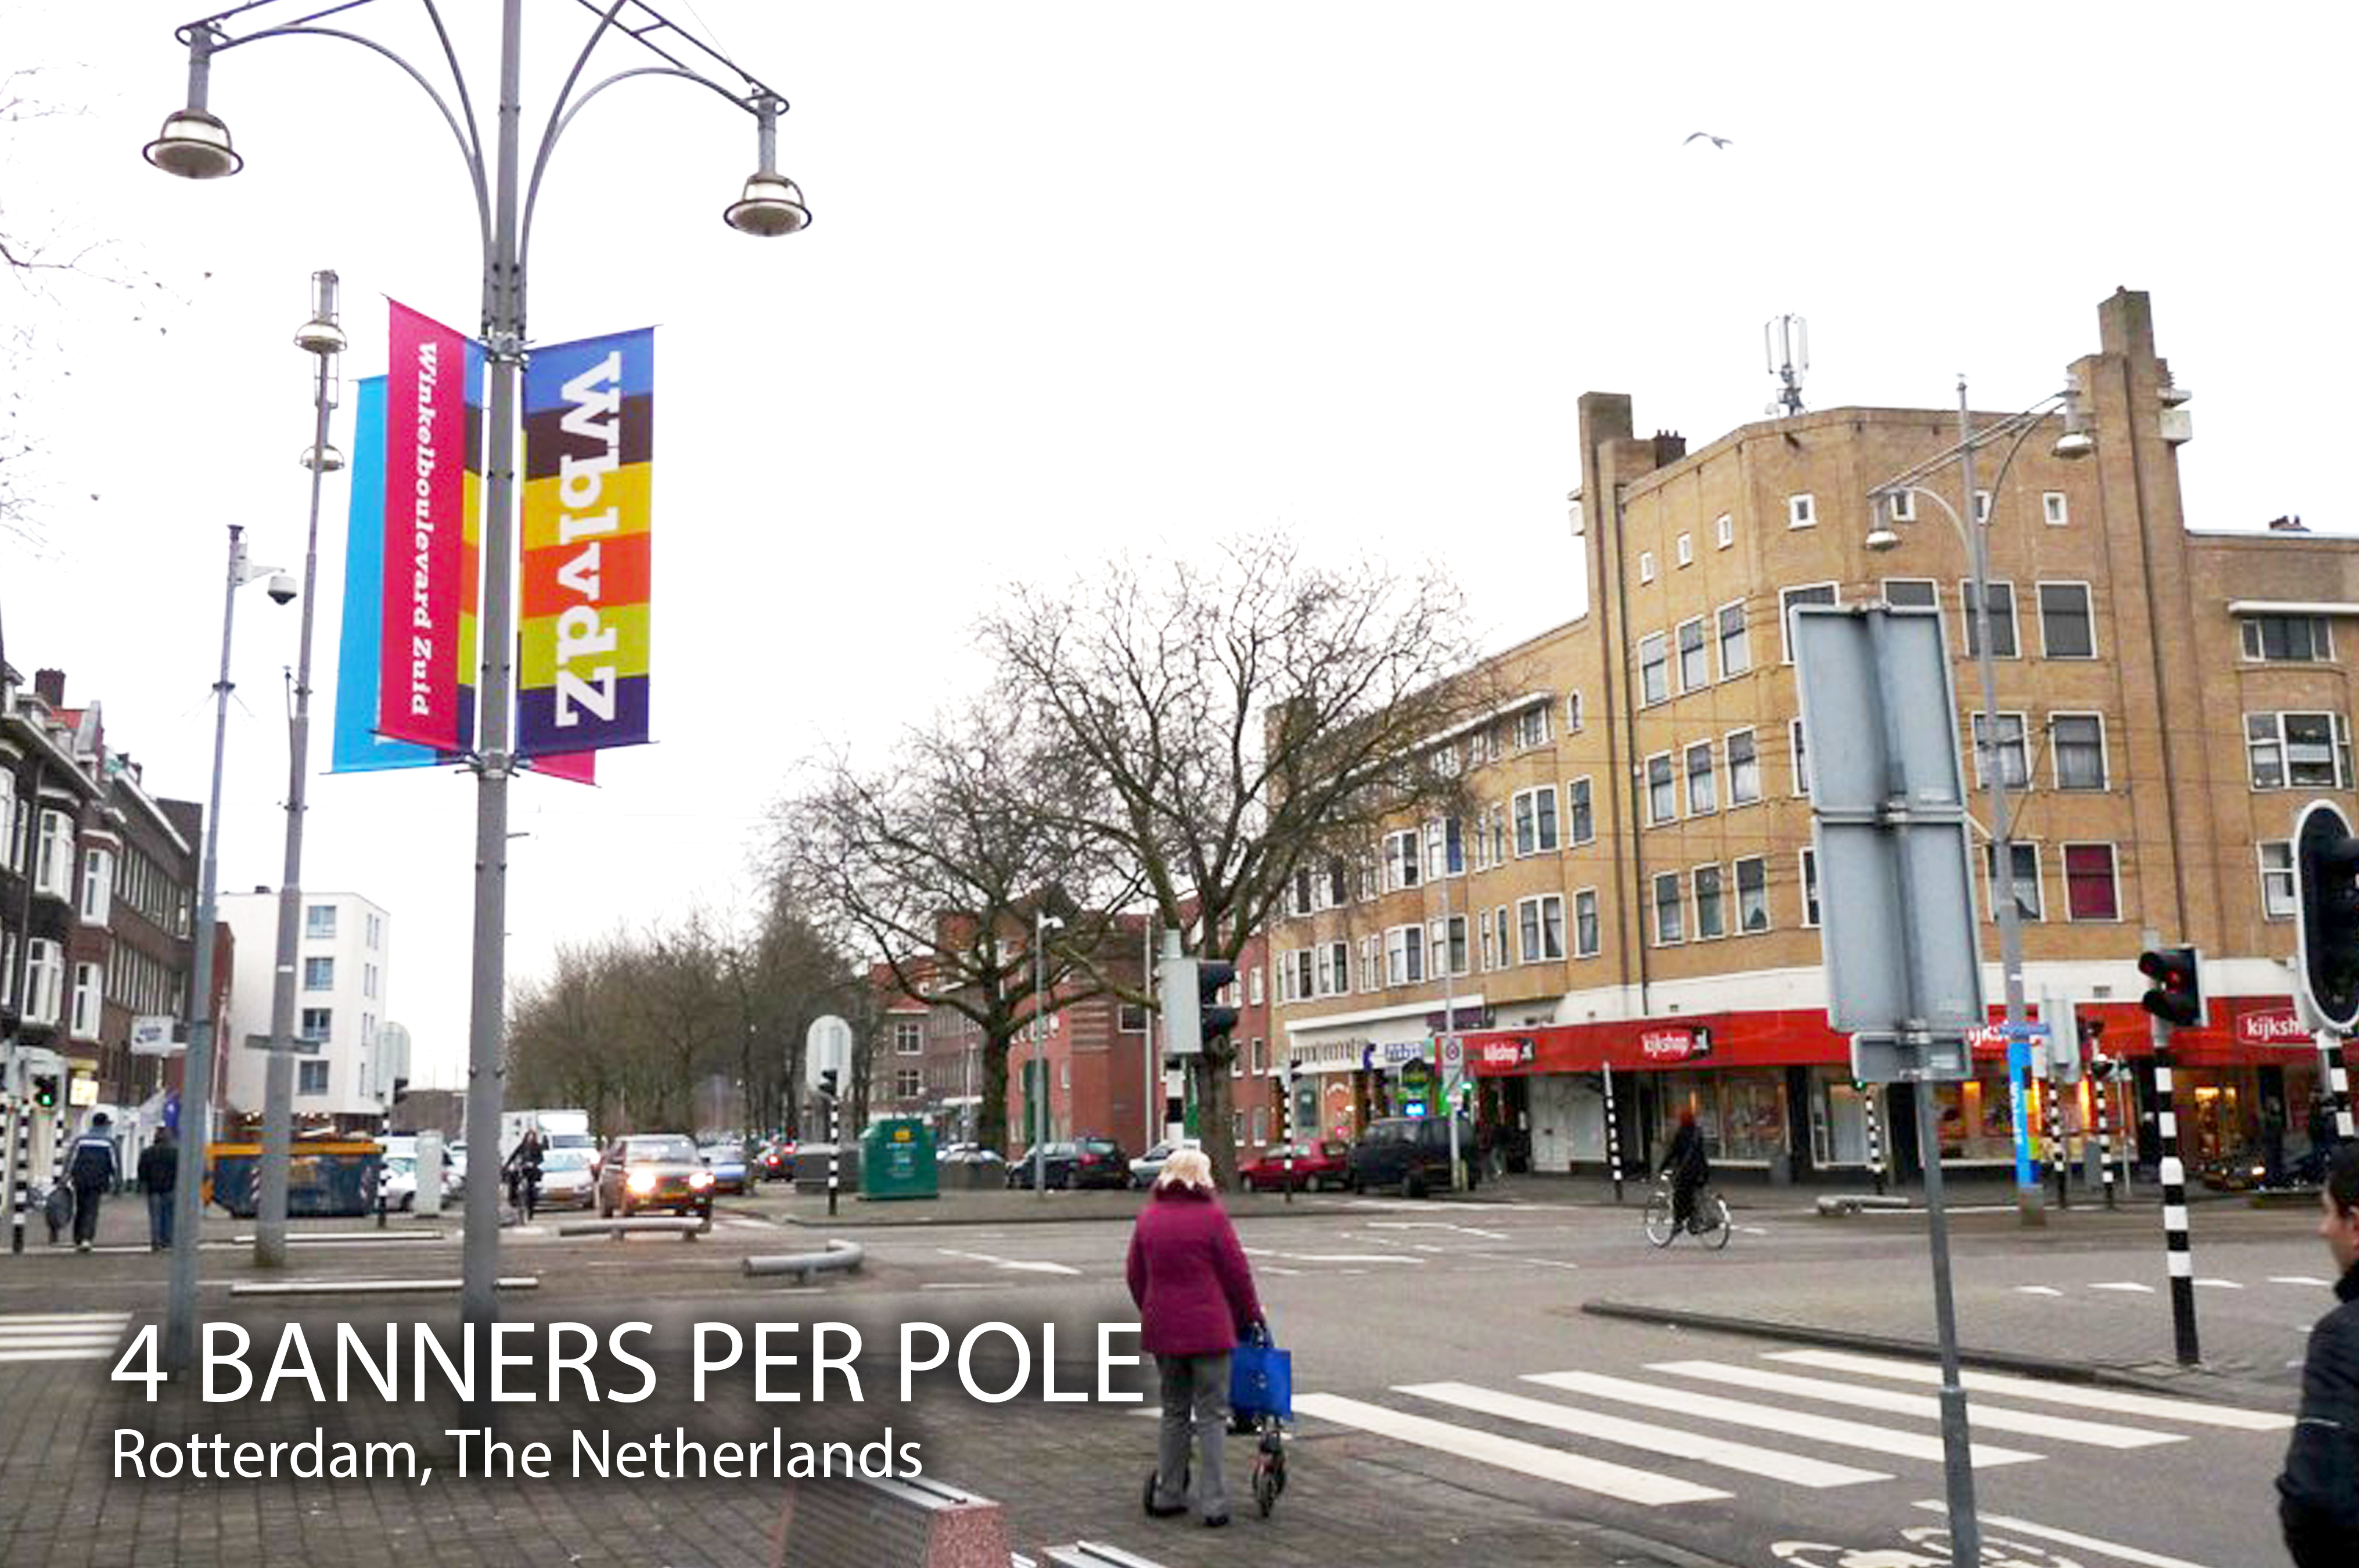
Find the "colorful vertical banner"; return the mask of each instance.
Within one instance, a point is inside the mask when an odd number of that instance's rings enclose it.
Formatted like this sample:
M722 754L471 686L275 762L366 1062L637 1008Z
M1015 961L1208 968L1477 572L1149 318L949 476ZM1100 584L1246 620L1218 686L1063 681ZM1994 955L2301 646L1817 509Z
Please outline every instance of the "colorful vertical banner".
M525 477L521 512L522 556L516 750L526 758L645 743L648 738L653 330L644 330L534 349L524 386Z
M471 570L468 410L480 359L461 333L391 300L385 441L384 579L376 731L384 736L451 752L469 745L473 702L461 692L473 679L463 618L471 621L473 605L463 598L475 573Z
M386 377L375 376L359 380L356 388L344 583L330 767L335 773L430 766L440 759L435 749L385 738L375 733L382 658L385 604Z

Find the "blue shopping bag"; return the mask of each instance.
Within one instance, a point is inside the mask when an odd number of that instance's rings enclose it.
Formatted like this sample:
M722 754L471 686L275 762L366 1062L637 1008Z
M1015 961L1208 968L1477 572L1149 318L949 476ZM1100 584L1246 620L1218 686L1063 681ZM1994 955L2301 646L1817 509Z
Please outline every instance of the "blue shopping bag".
M1258 1329L1233 1352L1229 1402L1235 1418L1248 1421L1266 1414L1291 1421L1291 1352L1276 1347L1270 1341L1266 1329Z

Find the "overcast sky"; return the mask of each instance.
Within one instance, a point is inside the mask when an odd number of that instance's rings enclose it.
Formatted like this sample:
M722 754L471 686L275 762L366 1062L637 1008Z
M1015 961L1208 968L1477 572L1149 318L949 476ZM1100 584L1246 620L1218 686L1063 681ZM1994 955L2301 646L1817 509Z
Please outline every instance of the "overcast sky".
M2328 530L2353 528L2340 403L2359 345L2350 312L2354 15L2325 5L1856 5L782 4L705 0L669 13L790 98L778 150L815 215L805 234L755 242L718 222L755 158L751 119L684 82L627 81L582 114L550 165L531 254L532 336L543 343L658 325L653 746L604 755L597 789L527 778L514 793L510 976L539 970L555 942L740 896L766 802L825 745L880 754L897 725L978 681L969 627L1004 583L1079 572L1096 552L1284 525L1316 541L1448 556L1498 642L1571 618L1582 604L1564 497L1578 483L1575 399L1592 388L1633 393L1639 424L1705 441L1764 412L1763 321L1791 310L1810 321L1809 405L1946 406L1962 370L1984 408L2029 404L2095 343L2094 305L2119 284L2153 291L2160 347L2196 397L2182 470L2195 527L2247 528L2290 511ZM480 302L473 212L455 146L417 88L375 55L331 39L270 39L216 60L212 100L248 163L236 180L193 185L153 172L137 155L185 88L180 4L0 4L0 60L46 69L20 89L85 112L0 128L4 228L108 239L128 289L71 282L0 306L37 335L7 366L44 452L38 545L0 540L0 601L12 663L61 666L160 795L203 797L225 524L244 522L258 559L300 570L310 360L292 345L314 267L343 275L348 378L383 371L387 296L473 332ZM435 772L314 780L304 881L366 895L393 911L390 1015L411 1027L420 1082L457 1083L466 1029L473 787ZM221 866L224 889L277 880L296 615L242 594ZM526 0L527 147L589 22L578 5ZM314 768L325 768L345 496L332 482L322 536ZM338 19L434 66L419 6L383 0ZM495 8L485 0L454 31L480 109L495 94ZM606 71L643 62L610 42Z

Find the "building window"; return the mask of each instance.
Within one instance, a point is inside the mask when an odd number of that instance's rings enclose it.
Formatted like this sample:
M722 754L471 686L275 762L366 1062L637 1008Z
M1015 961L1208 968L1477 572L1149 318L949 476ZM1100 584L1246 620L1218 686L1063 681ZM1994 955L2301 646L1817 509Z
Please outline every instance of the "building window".
M1505 968L1515 962L1511 942L1510 909L1503 905L1495 908L1492 913L1492 921L1495 933L1500 965Z
M1887 494L1884 498L1886 504L1888 517L1893 522L1905 523L1917 521L1914 489L1903 488Z
M36 855L34 882L36 891L62 900L71 897L71 884L75 865L73 850L73 824L71 816L61 811L45 810L39 812L39 833Z
M332 990L334 984L334 959L331 957L306 957L303 962L303 988L308 991L321 991Z
M2068 920L2077 921L2109 921L2120 919L2114 846L2111 844L2066 844L2062 849L2066 879Z
M15 779L5 762L0 762L0 869L21 870L21 857L16 849L16 829L18 822ZM13 975L13 967L0 971L0 975Z
M1699 940L1718 939L1725 934L1723 903L1723 872L1718 866L1696 867L1691 874L1696 916L1696 935Z
M1539 853L1554 852L1559 847L1556 790L1553 785L1516 792L1511 799L1515 835L1515 855L1518 858Z
M2045 523L2050 526L2065 526L2069 521L2066 497L2063 492L2047 491L2042 495L2042 510Z
M1789 722L1789 753L1792 768L1793 793L1797 798L1807 798L1810 792L1810 783L1804 735L1801 721L1798 718Z
M1805 848L1799 852L1802 909L1802 926L1814 929L1821 924L1818 876L1814 849Z
M1783 661L1788 665L1793 662L1794 639L1791 612L1796 606L1803 604L1835 604L1839 602L1836 585L1830 583L1783 589L1780 593L1780 612Z
M1677 944L1684 941L1684 908L1680 877L1676 873L1661 873L1654 877L1654 942L1658 946Z
M1737 928L1740 933L1752 935L1770 929L1767 893L1767 864L1764 858L1756 856L1737 860L1734 866L1736 892Z
M2245 714L2249 773L2253 789L2302 787L2351 789L2352 768L2347 719L2342 713L2268 713Z
M1675 543L1676 561L1679 566L1684 568L1691 564L1693 558L1693 551L1690 535L1682 531L1677 536Z
M1516 907L1522 939L1522 961L1527 963L1558 960L1564 958L1563 900L1560 894L1520 899Z
M330 1039L332 1020L332 1008L301 1008L298 1034L299 1039L309 1041L324 1041Z
M924 1051L924 1032L922 1020L899 1020L895 1023L895 1051L898 1056L922 1055Z
M1388 984L1396 985L1421 983L1424 978L1424 931L1419 925L1390 928L1386 933L1386 944Z
M1577 691L1568 691L1566 698L1566 725L1568 734L1582 733L1585 724L1582 693Z
M2095 655L2091 593L2087 583L2043 583L2037 584L2042 632L2043 657L2053 659L2093 659Z
M1637 646L1640 692L1642 705L1653 705L1668 701L1669 695L1667 639L1663 634L1656 633L1641 637Z
M114 855L106 850L93 848L85 851L82 859L82 884L79 915L83 923L105 925L110 914L114 875Z
M904 1100L914 1100L921 1097L924 1092L922 1069L904 1068L895 1070L894 1082L895 1097Z
M1977 489L1973 495L1974 521L1979 524L1987 524L1990 520L1993 502L1991 491Z
M1574 897L1575 928L1575 953L1578 958L1592 958L1597 956L1601 950L1598 892L1593 887L1576 890Z
M1308 1000L1316 996L1313 981L1313 956L1310 949L1300 949L1288 955L1288 969L1293 986L1293 1000Z
M2049 735L2054 762L2055 785L2059 789L2104 790L2108 785L2102 715L2094 713L2058 713L2049 716Z
M1429 951L1441 954L1435 962L1439 969L1454 975L1463 975L1469 973L1469 945L1466 917L1453 914L1445 920L1432 921L1429 931Z
M69 1028L72 1037L94 1040L100 1033L103 994L103 972L100 964L82 962L74 966L74 979Z
M1360 953L1361 972L1360 990L1366 992L1374 992L1381 989L1383 985L1382 958L1379 937L1372 933L1362 938Z
M1248 971L1248 988L1249 1005L1258 1007L1263 1005L1265 997L1263 973L1258 965Z
M2264 841L2257 845L2260 871L2263 915L2266 920L2291 920L2299 912L2291 841Z
M2009 788L2021 789L2028 787L2027 754L2026 749L2024 715L2018 713L1998 714L1995 744L2001 759L2002 777ZM1973 752L1975 788L1987 788L1987 769L1984 747L1993 743L1986 732L1986 714L1973 713L1971 745Z
M364 942L369 949L375 950L381 945L383 922L380 916L372 912L364 915Z
M1387 890L1397 890L1419 886L1420 879L1419 850L1417 833L1412 829L1387 833L1385 838Z
M2014 864L2013 887L2018 919L2025 921L2041 921L2044 918L2037 844L2012 843L2010 846ZM1995 844L1985 846L1985 872L1991 877L1992 909L1996 909L1996 847Z
M1701 690L1710 684L1709 659L1704 621L1700 617L1679 624L1676 629L1680 688L1682 693Z
M1729 733L1724 738L1728 777L1728 803L1732 809L1757 802L1762 799L1760 773L1754 730L1745 729Z
M1996 658L2017 658L2018 650L2012 583L2008 582L1993 582L1988 584L1993 655ZM1966 652L1969 657L1980 657L1978 602L1971 580L1961 584L1961 603L1965 629Z
M1297 917L1305 916L1313 912L1317 907L1313 890L1313 872L1308 865L1297 866L1288 884L1286 900L1288 914Z
M1717 783L1712 746L1706 742L1690 746L1685 751L1686 790L1688 815L1694 816L1711 814L1717 810Z
M1535 705L1525 710L1516 715L1514 722L1515 743L1518 749L1531 749L1549 744L1550 708L1544 705Z
M1649 825L1659 825L1675 821L1677 814L1677 789L1673 759L1669 753L1661 753L1647 758L1646 764Z
M1336 975L1334 948L1343 944L1322 944L1315 950L1314 994L1321 996L1332 995L1348 990L1348 970L1340 977Z
M2276 662L2313 662L2332 659L2330 622L2324 616L2288 615L2253 615L2240 617L2240 632L2245 659Z
M1266 1039L1256 1038L1251 1041L1251 1071L1256 1074L1266 1074L1270 1071Z
M1594 829L1592 779L1587 776L1569 781L1566 788L1568 826L1571 844L1584 845L1594 842Z
M368 999L376 999L379 995L379 969L375 964L364 964L364 996Z
M310 1096L325 1096L330 1091L330 1062L323 1061L305 1061L298 1062L297 1093Z
M1719 670L1720 678L1724 681L1750 670L1748 634L1745 603L1738 601L1723 606L1716 612Z
M25 1010L25 1018L31 1023L53 1026L58 1022L63 999L65 964L62 945L53 940L35 938L26 943L27 969Z
M1734 539L1734 528L1733 514L1723 513L1715 520L1716 547L1724 550L1733 546Z
M1256 1146L1266 1145L1268 1141L1268 1106L1256 1105L1251 1111L1251 1143Z
M314 939L332 939L337 933L337 909L332 905L311 905L307 907L305 932L307 937Z
M1885 603L1893 607L1938 608L1938 585L1932 579L1885 579L1882 587Z
M1641 551L1638 560L1638 569L1639 580L1642 584L1651 583L1657 575L1655 557L1652 551Z
M1483 970L1486 972L1499 966L1499 959L1495 944L1491 923L1487 918L1478 919L1480 932L1480 964Z
M1814 495L1809 492L1788 495L1787 500L1789 528L1799 528L1814 526L1817 520Z

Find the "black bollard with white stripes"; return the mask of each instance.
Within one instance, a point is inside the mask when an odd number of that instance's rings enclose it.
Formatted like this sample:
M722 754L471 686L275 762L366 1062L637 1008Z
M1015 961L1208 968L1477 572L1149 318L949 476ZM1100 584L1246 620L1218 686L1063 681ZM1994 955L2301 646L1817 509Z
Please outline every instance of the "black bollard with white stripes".
M1283 1109L1282 1123L1285 1151L1284 1161L1284 1202L1290 1205L1294 1195L1295 1123L1295 1065L1290 1060L1287 1064L1283 1080Z
M831 1094L828 1101L830 1142L827 1192L829 1215L833 1218L837 1215L841 1147L840 1137L840 1097Z
M2339 1140L2351 1140L2354 1136L2353 1109L2348 1086L2341 1033L2332 1029L2319 1029L2313 1039L2321 1057L2321 1074Z
M2069 1175L2062 1109L2062 1084L2052 1064L2042 1092L2044 1118L2050 1171L2057 1192L2057 1200L2059 1210L2070 1208Z
M2158 1017L2152 1022L2154 1069L2160 1149L2159 1176L2163 1191L2163 1209L2177 1361L2191 1367L2200 1362L2193 1289L2191 1253L2184 1172L2180 1158L2169 1051L2171 1026Z
M11 1252L20 1254L24 1251L27 1220L32 1191L30 1138L34 1111L28 1098L21 1096L11 1102L12 1129L10 1168L14 1181Z
M2092 1071L2094 1081L2092 1096L2094 1112L2104 1204L2110 1211L2116 1207L2114 1173L2112 1158L2110 1105L2112 1092L2111 1063L2101 1056L2092 1062Z
M1624 1173L1619 1139L1613 1070L1610 1063L1604 1063L1603 1078L1603 1109L1607 1159L1616 1203L1623 1202Z
M1882 1142L1878 1105L1878 1091L1876 1086L1855 1082L1854 1087L1862 1099L1864 1115L1867 1162L1875 1192L1879 1196L1886 1192L1886 1174Z

